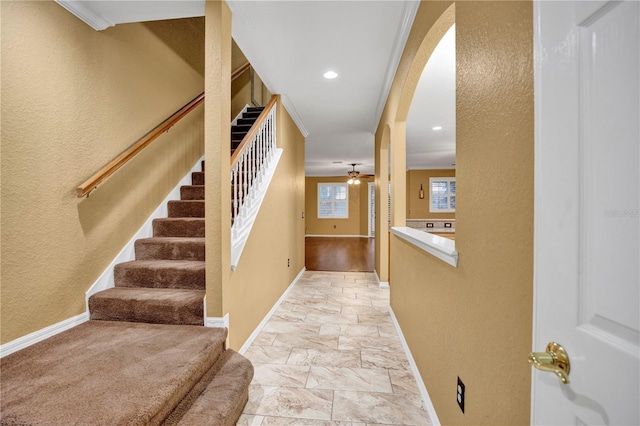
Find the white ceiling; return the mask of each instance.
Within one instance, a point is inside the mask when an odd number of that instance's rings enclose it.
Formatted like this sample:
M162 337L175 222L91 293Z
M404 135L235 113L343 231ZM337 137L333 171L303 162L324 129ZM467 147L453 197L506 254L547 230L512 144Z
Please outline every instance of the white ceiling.
M306 175L311 176L333 176L346 175L351 163L359 163L358 171L372 174L374 170L374 133L417 6L416 2L394 1L268 1L264 2L244 1L229 1L233 14L233 38L272 92L281 94L290 113L296 115L299 126L308 133L306 140ZM338 77L330 81L322 76L329 69L338 73Z
M374 174L374 133L419 2L398 0L382 1L261 1L229 0L233 15L232 30L234 39L271 91L282 95L283 102L306 137L306 175L311 176L337 176L346 175L351 163L358 163L357 169L366 174ZM407 123L407 168L450 168L455 161L455 57L450 53L456 50L449 40L447 49L438 47L427 67L416 93ZM97 30L120 23L199 16L204 14L204 2L200 0L132 0L128 1L72 0L55 0ZM322 74L333 69L339 76L333 80L324 79ZM437 125L444 126L442 131L434 132L431 128Z

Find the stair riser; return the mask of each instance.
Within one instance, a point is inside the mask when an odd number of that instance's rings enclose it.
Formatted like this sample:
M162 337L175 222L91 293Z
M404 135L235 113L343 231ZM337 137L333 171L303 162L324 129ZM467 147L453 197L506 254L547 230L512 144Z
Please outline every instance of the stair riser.
M200 380L167 419L166 426L181 426L204 425L229 426L236 425L248 400L248 389L254 374L254 367L248 359L228 348L220 356L214 365Z
M234 133L245 132L245 133L249 131L253 123L249 123L245 124L238 123L238 125L231 126L231 132Z
M116 321L137 322L161 324L200 325L204 325L204 309L202 300L194 301L187 305L177 307L169 301L164 302L160 301L145 301L121 299L97 298L92 297L89 301L90 316L90 320Z
M193 220L198 218L193 218L190 220L180 220L184 218L173 218L169 219L157 219L153 221L153 237L205 237L205 223L203 218L200 220Z
M181 200L205 200L205 195L204 186L182 186L180 189L181 196Z
M194 260L205 261L205 245L204 240L198 243L194 242L179 242L169 243L154 241L151 239L145 239L135 241L135 247L136 259L141 260L151 260L155 259L170 260Z
M118 264L114 269L115 287L167 288L180 289L205 290L205 270L204 266L191 268L170 268L158 269L139 267L131 267L126 264Z
M192 175L192 185L204 185L205 183L204 176L204 172L193 172Z
M168 206L168 215L170 218L191 217L196 217L203 218L205 214L205 206L203 201L169 201Z

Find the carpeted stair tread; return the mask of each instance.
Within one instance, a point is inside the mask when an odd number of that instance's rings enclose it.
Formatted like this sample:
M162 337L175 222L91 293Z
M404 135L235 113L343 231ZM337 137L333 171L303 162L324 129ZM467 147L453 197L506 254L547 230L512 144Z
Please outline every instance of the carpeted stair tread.
M196 260L205 261L205 239L192 237L154 237L135 240L135 246L136 260L164 259L169 260Z
M205 200L173 200L168 202L168 217L204 217L205 213Z
M205 198L204 190L205 186L203 185L184 185L186 186L181 186L180 190L181 196L181 200L204 200Z
M167 289L120 287L114 287L97 293L89 298L90 319L94 320L138 322L162 324L197 325L204 325L204 313L203 300L206 292L202 290Z
M216 362L224 348L227 329L183 326L118 322L90 321L0 359L0 366L2 370L1 395L2 424L25 425L157 425L164 420Z
M205 218L162 218L153 220L153 231L154 237L197 237L204 238L205 234Z
M227 349L220 356L214 365L193 388L164 422L163 426L183 425L188 426L192 425L207 426L234 426L239 418L248 399L248 388L254 374L253 366L249 360L231 349Z
M172 288L179 289L205 290L205 262L201 261L177 260L136 260L117 264L114 269L114 279L116 287Z

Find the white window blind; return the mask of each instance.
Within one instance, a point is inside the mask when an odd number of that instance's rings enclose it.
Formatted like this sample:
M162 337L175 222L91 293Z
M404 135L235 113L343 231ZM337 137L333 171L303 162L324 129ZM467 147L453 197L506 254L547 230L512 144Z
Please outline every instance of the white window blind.
M391 226L391 204L392 186L391 181L389 181L388 184L388 227L390 230Z
M445 177L441 178L430 178L430 212L434 213L455 212L456 196L456 182L455 177Z
M318 218L348 218L348 185L345 183L318 183Z
M375 235L375 183L369 183L368 186L368 195L369 200L368 221L369 228L368 237L374 237Z

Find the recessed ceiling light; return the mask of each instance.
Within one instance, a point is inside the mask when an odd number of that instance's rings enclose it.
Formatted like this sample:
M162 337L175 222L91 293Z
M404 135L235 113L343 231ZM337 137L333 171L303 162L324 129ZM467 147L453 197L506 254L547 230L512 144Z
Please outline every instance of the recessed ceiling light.
M431 128L433 129L431 130L437 131L442 130L442 126L436 126Z
M332 71L327 71L323 76L327 79L333 79L337 77L339 75L336 72Z

